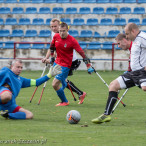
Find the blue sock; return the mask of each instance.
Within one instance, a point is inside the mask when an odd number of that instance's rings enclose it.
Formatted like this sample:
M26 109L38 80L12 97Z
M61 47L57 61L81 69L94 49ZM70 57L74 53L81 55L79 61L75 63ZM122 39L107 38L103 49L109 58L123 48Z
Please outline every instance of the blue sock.
M64 93L64 90L61 88L55 92L57 92L57 94L63 103L64 102L68 102L68 99L67 101L66 97Z
M17 112L15 113L9 113L9 118L12 119L26 119L26 113L22 112Z

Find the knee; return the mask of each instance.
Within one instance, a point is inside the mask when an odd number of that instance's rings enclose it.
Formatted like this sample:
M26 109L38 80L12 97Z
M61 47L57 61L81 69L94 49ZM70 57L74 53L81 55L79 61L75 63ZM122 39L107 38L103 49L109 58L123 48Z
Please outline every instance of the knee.
M146 91L146 86L142 86L142 90L145 91Z
M12 98L12 94L8 92L5 92L1 94L1 97L2 103L6 103L10 101Z
M33 119L33 113L29 111L29 112L26 113L26 119Z
M120 86L117 80L115 80L111 82L109 86L109 91L114 91L118 92L118 91L120 88Z

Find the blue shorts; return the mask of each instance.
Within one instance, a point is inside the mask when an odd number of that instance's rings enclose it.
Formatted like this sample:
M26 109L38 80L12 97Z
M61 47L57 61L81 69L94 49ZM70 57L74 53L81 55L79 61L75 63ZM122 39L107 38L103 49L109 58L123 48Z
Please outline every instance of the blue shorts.
M65 81L68 76L68 75L70 68L66 67L62 67L61 65L61 69L62 73L55 76L55 78L61 81L63 89L67 86L67 85L66 81ZM53 66L54 66L58 64L54 63Z
M6 110L10 111L8 112L11 113L15 111L19 106L15 104L17 103L13 103L12 100L12 99L8 102L9 103L3 104L1 102L0 106L0 110L4 110L2 111ZM12 92L7 88L5 87L0 87L0 94L1 94L6 91ZM12 98L14 98L13 96L15 95L12 94Z

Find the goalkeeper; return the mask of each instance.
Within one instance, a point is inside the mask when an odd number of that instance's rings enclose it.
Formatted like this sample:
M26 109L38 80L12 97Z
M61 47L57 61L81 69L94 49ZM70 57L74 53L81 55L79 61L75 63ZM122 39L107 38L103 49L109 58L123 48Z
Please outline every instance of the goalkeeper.
M59 33L56 33L54 36L50 46L51 54L51 62L55 64L53 66L57 65L57 64L61 66L62 70L61 69L62 73L57 75L56 75L52 83L53 87L57 93L61 101L60 103L56 104L56 106L65 106L69 105L69 103L64 93L64 89L67 85L66 81L65 81L67 77L72 64L73 52L74 48L83 58L83 60L87 66L89 74L90 73L92 73L94 71L91 66L90 63L90 61L86 56L84 52L80 46L75 38L68 34L68 26L66 23L62 22L59 26ZM54 55L54 51L56 51L57 55L56 61ZM60 87L60 85L62 82L62 87ZM55 62L53 61L55 60Z
M32 86L38 86L47 81L52 77L60 73L61 73L61 67L59 66L51 67L48 74L42 77L35 80L36 79L29 79L19 76L22 71L23 66L21 60L16 59L10 62L10 69L6 67L3 67L0 71L0 104L1 116L12 119L32 119L33 117L33 113L17 105L15 100L19 93L21 88L24 88Z

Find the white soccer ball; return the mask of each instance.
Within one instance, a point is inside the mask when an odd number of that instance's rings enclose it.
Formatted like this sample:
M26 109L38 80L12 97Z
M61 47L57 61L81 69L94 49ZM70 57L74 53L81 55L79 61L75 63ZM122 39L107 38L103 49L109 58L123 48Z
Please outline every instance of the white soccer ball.
M71 124L76 124L80 121L81 117L80 113L79 112L75 110L72 110L68 112L66 116L67 121Z

